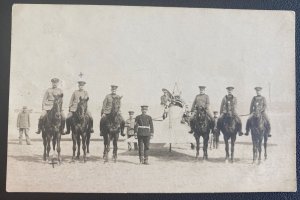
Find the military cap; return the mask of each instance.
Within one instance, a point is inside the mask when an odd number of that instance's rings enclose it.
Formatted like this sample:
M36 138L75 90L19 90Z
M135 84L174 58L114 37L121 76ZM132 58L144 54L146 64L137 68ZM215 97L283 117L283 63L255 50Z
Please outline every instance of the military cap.
M142 104L141 109L148 109L148 106L147 105L143 105Z
M164 92L168 92L168 90L164 88L162 88L163 93Z
M111 89L117 89L118 87L119 86L113 85L111 85Z
M255 87L254 89L257 91L261 91L262 89L262 87Z
M200 89L202 90L206 88L206 86L199 86L199 90Z
M81 86L85 85L87 83L84 81L78 81L78 84Z
M27 109L27 106L23 106L23 109Z
M226 88L226 89L230 91L234 89L234 87L230 86Z
M57 78L52 78L51 81L53 83L58 83L59 81L59 79Z
M217 111L212 112L215 114L216 114L219 112Z
M134 114L134 111L128 111L129 114Z

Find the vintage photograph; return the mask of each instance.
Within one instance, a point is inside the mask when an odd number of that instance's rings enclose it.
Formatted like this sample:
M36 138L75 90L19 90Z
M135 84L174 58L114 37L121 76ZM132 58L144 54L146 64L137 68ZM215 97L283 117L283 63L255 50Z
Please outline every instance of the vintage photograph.
M133 6L14 4L12 10L11 58L10 76L7 172L6 192L127 193L204 193L227 192L293 192L297 190L296 166L295 22L295 13L291 11L219 9Z

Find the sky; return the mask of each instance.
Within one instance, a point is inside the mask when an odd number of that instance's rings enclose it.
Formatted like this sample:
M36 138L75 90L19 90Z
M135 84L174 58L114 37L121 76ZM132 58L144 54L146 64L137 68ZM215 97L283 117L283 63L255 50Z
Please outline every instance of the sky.
M295 98L295 16L293 12L285 11L226 10L220 9L182 8L107 6L67 5L14 5L12 20L12 40L10 86L10 113L25 105L37 112L41 110L42 97L47 88L51 87L50 78L57 77L62 80L60 86L64 92L64 106L66 111L73 91L77 89L78 74L82 72L87 83L86 88L90 96L89 107L93 115L100 115L100 111L104 97L110 92L110 85L115 84L119 86L118 93L123 96L122 103L122 111L134 110L138 112L142 104L150 105L150 109L156 109L159 105L162 93L161 89L166 88L172 91L176 81L182 93L183 99L191 105L195 97L199 92L198 85L207 85L206 93L210 96L211 104L211 110L219 110L221 101L226 92L226 86L235 86L234 94L238 100L238 111L242 114L248 114L250 101L255 94L254 86L263 86L262 94L267 97L268 101L291 105L290 110L294 112Z

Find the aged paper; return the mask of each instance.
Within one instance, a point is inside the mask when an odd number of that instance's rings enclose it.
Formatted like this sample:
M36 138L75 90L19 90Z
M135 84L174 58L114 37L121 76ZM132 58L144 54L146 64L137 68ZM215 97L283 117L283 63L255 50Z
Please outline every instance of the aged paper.
M296 191L296 174L295 53L295 13L290 11L237 10L124 6L54 5L35 5L17 4L13 6L9 115L7 170L7 192L81 192L85 193L180 192L289 192ZM182 110L169 110L169 116L164 120L160 119L164 111L161 105L162 87L184 100L187 109L191 109L192 103L199 92L198 85L206 86L205 93L210 97L209 112L220 111L221 100L227 94L226 87L234 86L233 94L237 100L236 110L242 122L242 131L245 132L251 100L256 94L254 87L262 87L261 94L265 97L271 128L272 137L268 137L267 160L262 149L262 161L253 163L253 150L251 136L237 136L235 146L233 163L225 161L225 146L222 132L218 149L208 147L208 160L203 160L203 139L200 140L200 156L196 158L196 150L191 148L190 143L196 143L193 135L188 133L190 127L185 127L177 120L183 115ZM43 97L47 89L52 87L51 81L54 77L59 79L58 86L63 92L63 113L67 118L69 110L69 102L74 91L78 89L77 81L82 78L87 84L83 87L89 94L88 109L94 120L94 131L91 135L90 151L84 163L82 146L79 160L72 161L72 134L61 136L61 164L57 163L57 153L53 153L52 144L49 158L43 162L44 149L42 135L35 133L42 110ZM135 111L134 117L141 114L140 105L149 105L148 113L154 121L154 134L150 142L149 165L140 164L138 150L129 150L127 137L120 136L118 143L118 156L116 162L112 161L113 143L109 155L109 161L104 163L103 152L103 137L99 135L99 123L104 99L110 92L110 85L118 85L117 94L122 96L121 113L124 119L128 119L128 110ZM19 144L19 132L17 128L17 120L23 106L27 106L30 118L29 136L32 145ZM133 137L131 142L138 142Z

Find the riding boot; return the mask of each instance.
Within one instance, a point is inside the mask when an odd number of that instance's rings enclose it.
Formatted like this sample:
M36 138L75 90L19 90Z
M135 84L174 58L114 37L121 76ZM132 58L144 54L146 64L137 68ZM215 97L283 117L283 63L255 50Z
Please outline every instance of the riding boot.
M139 158L140 160L140 164L144 164L144 158L140 156Z
M250 125L250 119L248 119L246 123L246 131L245 135L248 136L249 135Z
M66 122L66 127L67 131L61 135L65 135L70 134L70 119L67 119Z
M40 134L41 130L42 132L43 118L40 118L38 121L38 131L37 129L36 134Z
M100 136L103 136L103 128L105 124L105 120L103 116L100 120Z
M121 130L121 136L125 137L123 136L125 136L124 131L125 125L125 121L122 121L120 126Z
M268 120L266 126L267 126L266 129L268 134L268 138L269 137L273 136L270 134L271 128L270 123Z

